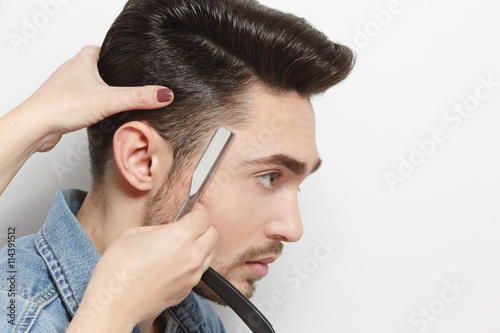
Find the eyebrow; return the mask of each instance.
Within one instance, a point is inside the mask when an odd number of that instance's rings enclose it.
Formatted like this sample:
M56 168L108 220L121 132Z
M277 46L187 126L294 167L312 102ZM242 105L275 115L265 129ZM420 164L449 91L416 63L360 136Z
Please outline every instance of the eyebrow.
M293 157L288 155L282 154L276 154L269 156L256 159L244 162L244 164L257 165L279 165L285 167L294 173L298 175L305 175L308 168L307 163L300 161ZM309 174L316 172L320 168L322 161L319 157L311 170Z

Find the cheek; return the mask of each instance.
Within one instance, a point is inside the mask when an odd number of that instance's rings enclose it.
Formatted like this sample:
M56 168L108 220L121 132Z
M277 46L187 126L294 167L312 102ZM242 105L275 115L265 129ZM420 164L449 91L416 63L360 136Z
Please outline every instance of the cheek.
M212 226L217 229L219 236L216 249L218 259L225 262L229 261L250 247L255 243L260 234L259 213L260 215L259 205L256 201L256 195L246 186L228 186L216 196L207 198L202 198L201 203L205 205L210 215Z

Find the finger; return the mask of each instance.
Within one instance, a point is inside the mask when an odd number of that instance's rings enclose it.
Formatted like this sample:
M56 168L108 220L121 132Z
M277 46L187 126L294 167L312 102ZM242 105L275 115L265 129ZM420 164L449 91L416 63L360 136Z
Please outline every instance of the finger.
M140 87L110 87L105 91L110 102L110 107L108 116L119 112L140 109L156 109L167 106L173 101L174 95L170 89L159 86L144 86Z
M194 239L196 239L201 235L206 232L206 231L210 226L210 217L205 207L197 202L192 208L191 212L182 217L177 223L181 224L190 229L193 233Z
M72 64L81 70L85 69L86 70L89 68L93 68L96 73L97 71L97 63L99 59L100 51L100 47L92 45L89 45L82 48L72 59L67 62Z
M212 250L209 254L203 261L199 268L201 273L202 274L207 271L214 261L216 255L215 250Z
M93 61L93 63L97 63L97 62L99 58L100 49L102 49L98 46L93 45L89 45L84 47L83 47L77 55L78 56L88 57L89 59Z
M211 265L213 261L215 258L215 250L212 250L206 257L203 261L199 268L201 273L203 274Z
M205 249L205 255L209 255L210 253L215 247L218 237L218 233L216 229L211 226L197 239L197 243L201 248Z

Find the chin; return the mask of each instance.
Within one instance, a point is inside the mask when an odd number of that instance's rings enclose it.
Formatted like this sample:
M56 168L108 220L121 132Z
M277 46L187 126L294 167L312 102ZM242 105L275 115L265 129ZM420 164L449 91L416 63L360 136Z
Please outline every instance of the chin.
M226 302L202 281L200 281L193 289L194 292L206 299L216 303L223 306L227 306ZM254 295L256 288L255 284L257 279L250 278L245 281L238 283L234 283L230 281L246 298L250 298Z

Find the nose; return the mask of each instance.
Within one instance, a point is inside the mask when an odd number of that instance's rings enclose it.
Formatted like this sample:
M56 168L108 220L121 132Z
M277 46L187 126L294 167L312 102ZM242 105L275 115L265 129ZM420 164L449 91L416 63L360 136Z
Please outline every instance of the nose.
M283 198L277 205L274 205L275 208L268 223L266 224L265 233L268 238L278 240L278 241L293 242L299 241L303 234L303 228L299 210L297 192L287 195L287 198Z

